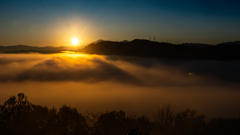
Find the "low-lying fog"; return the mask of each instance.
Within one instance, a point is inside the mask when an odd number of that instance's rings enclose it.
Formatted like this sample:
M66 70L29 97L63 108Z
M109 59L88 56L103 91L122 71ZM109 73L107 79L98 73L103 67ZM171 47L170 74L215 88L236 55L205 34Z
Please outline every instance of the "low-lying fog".
M123 57L115 56L103 56L93 55L71 54L64 53L62 54L51 54L47 55L39 54L0 54L0 105L11 96L16 95L21 92L28 96L29 101L35 104L59 107L65 104L77 108L84 115L87 111L96 112L110 110L122 110L129 114L146 115L151 118L154 111L165 105L169 105L176 111L181 111L188 108L197 110L199 114L204 114L208 117L236 117L240 115L240 70L240 61L204 61L182 60L162 60L151 58Z

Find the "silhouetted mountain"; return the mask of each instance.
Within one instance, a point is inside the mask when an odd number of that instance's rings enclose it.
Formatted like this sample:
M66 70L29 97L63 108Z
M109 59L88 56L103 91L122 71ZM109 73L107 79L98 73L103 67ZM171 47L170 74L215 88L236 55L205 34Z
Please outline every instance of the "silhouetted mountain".
M223 60L227 60L240 59L240 54L238 53L240 50L240 46L236 45L231 45L231 46L224 44L215 45L199 44L185 44L175 45L170 43L149 41L149 40L136 39L132 41L127 43L119 42L107 41L103 41L95 44L91 44L82 49L78 51L83 52L90 54L109 55L137 56L146 57L154 57L168 59L202 59Z
M224 42L220 44L222 45L240 45L240 41L237 41L233 42Z
M212 45L199 43L184 43L180 45L186 46L198 48L206 48L214 46Z
M80 47L72 46L53 47L51 46L42 47L22 45L8 46L0 46L0 53L28 53L32 52L43 53L59 53L63 51L73 51L84 52L88 54L111 55L131 56L152 57L167 59L200 59L223 60L229 60L240 59L240 41L222 43L217 45L213 45L194 43L186 43L178 45L162 42L157 42L146 40L140 39L136 39L130 42L125 40L121 42L107 41L100 39L81 49L78 48Z
M100 42L104 42L105 40L100 39L96 41L91 44L96 44Z
M124 40L120 42L124 43L128 43L130 41L126 40Z
M68 46L54 47L50 46L42 47L33 46L21 45L16 45L14 46L0 46L0 52L5 53L27 53L31 52L46 53L57 53L63 51L74 51L78 49L78 47L72 46Z

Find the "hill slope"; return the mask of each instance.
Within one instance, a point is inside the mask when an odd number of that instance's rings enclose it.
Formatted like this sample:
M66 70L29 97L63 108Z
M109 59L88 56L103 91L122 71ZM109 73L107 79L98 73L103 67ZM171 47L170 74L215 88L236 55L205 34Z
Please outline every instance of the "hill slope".
M183 44L179 45L175 45L170 43L162 43L145 40L136 39L130 42L120 42L104 41L96 43L91 44L82 49L78 51L83 52L90 54L109 55L135 56L148 57L154 57L168 59L203 59L224 60L229 60L240 59L240 45L225 44L213 45L206 45L205 43L204 47L202 47L197 44L196 44L194 48L194 44L189 45Z

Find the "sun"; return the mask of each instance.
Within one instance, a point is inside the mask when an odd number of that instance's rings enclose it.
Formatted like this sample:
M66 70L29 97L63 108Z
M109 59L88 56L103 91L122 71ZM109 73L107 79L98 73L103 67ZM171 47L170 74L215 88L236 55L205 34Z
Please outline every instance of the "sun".
M73 38L72 41L73 44L75 45L79 43L79 40L77 38Z

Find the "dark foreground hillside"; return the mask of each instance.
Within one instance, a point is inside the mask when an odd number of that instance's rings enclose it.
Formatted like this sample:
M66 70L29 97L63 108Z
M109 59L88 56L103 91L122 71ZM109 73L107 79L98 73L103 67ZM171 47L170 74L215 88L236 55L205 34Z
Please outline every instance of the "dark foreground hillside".
M27 97L22 93L20 93L16 96L12 96L0 106L0 134L5 135L240 135L240 118L214 118L207 122L205 120L205 116L197 114L197 112L193 110L187 109L181 112L175 112L168 106L158 109L158 111L154 113L154 121L151 121L145 116L126 115L124 111L111 111L96 113L90 113L86 116L81 115L76 108L64 105L60 108L49 108L38 105L35 105L28 101Z
M150 57L154 57L166 59L192 59L215 60L233 60L240 59L240 42L223 43L218 45L196 44L185 44L175 45L170 43L166 43L162 42L162 43L145 40L136 39L130 42L122 42L102 41L97 43L93 43L89 45L84 48L79 50L80 52L84 52L88 54L111 55L133 56Z

